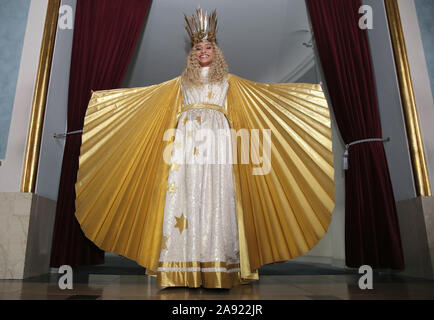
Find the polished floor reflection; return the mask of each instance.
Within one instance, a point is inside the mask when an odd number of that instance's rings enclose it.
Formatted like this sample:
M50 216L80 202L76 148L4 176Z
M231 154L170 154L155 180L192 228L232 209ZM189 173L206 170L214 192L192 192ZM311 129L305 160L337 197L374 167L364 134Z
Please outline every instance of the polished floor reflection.
M120 300L124 299L133 300L193 300L200 299L237 300L250 299L273 300L288 299L293 300L388 299L411 300L415 299L434 300L434 280L404 277L395 272L374 272L373 290L361 290L358 284L360 275L355 272L344 271L340 273L331 271L320 274L295 274L273 275L270 270L263 271L259 281L255 283L236 287L230 290L173 288L159 289L154 278L141 274L99 274L82 271L74 274L72 290L67 289L61 290L58 285L59 274L53 273L39 277L23 280L0 280L0 299L17 300L42 300L53 299L64 300L68 299L91 300Z

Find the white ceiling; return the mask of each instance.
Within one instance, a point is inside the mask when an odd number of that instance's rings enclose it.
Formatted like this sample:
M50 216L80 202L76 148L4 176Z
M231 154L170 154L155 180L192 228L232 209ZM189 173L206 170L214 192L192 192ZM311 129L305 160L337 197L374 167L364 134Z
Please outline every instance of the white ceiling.
M200 0L200 6L209 12L216 8L219 25L217 40L227 60L230 72L254 81L269 83L284 82L296 82L300 77L305 82L317 82L317 73L313 70L314 64L313 50L302 44L311 41L310 29L304 0L239 0L235 1L225 0L216 1L208 0ZM188 36L184 28L184 11L188 16L193 13L198 5L197 1L154 0L151 7L146 23L122 87L137 87L159 83L180 75L184 67L186 57L190 47Z

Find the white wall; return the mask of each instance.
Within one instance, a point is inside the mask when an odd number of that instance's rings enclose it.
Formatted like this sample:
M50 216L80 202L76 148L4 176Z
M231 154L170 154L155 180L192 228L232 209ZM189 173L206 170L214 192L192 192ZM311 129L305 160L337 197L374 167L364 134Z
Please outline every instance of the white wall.
M58 190L62 164L65 139L53 139L53 133L66 133L67 110L70 67L73 35L73 29L62 29L58 27L57 29L49 87L46 108L41 146L39 163L36 186L36 194L43 196L52 200L57 200ZM72 20L74 17L76 0L62 0L61 5L69 5L73 10Z
M24 41L13 108L6 154L5 159L0 167L0 192L19 192L20 190L23 167L28 130L37 70L38 66L42 36L44 28L45 19L48 0L40 0L36 1L31 1L29 10L27 26Z
M295 69L302 63L306 63L308 69L313 65L305 62L306 56L310 55L312 61L312 49L304 47L303 42L309 42L311 35L304 1L298 0L270 0L265 2L261 0L222 0L218 2L210 0L204 0L199 3L204 10L210 11L216 8L219 25L217 37L218 43L228 62L230 72L254 81L265 82L282 82L290 77ZM162 82L180 75L184 67L186 56L190 48L189 38L184 28L185 23L183 13L190 15L194 12L199 2L194 0L183 1L159 0L152 3L144 32L122 86L127 87L143 86Z
M395 199L397 201L414 198L416 195L414 180L404 119L396 70L384 2L376 0L364 0L363 3L371 6L373 10L373 29L368 30L368 37L371 51L381 122L383 137L390 137L392 141L384 143Z

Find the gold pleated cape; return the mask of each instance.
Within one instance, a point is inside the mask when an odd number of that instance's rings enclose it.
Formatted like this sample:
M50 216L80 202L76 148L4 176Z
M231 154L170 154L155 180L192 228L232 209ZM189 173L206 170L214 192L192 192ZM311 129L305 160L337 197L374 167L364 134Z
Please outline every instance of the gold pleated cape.
M243 129L271 129L271 168L269 173L264 175L252 175L252 169L259 166L250 162L246 164L240 159L241 143L232 145L238 157L233 166L236 206L239 234L241 279L253 280L258 278L257 269L262 265L292 259L309 251L326 234L334 207L334 175L330 116L327 103L320 86L315 84L264 84L250 81L229 73L228 78L229 86L225 107L230 126L236 131ZM156 274L161 247L163 217L168 176L170 165L163 160L163 152L171 152L173 141L164 133L170 128L176 129L178 113L182 111L182 96L180 88L180 77L155 85L138 88L94 91L85 116L76 189L76 216L86 236L104 251L113 252L133 260L147 268L147 274Z

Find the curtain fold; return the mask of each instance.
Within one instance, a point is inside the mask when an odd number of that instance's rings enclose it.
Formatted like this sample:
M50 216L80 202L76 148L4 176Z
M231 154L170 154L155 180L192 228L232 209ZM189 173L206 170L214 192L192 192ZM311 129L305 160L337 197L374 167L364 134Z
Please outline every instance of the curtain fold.
M306 0L311 20L314 36L333 108L341 135L346 144L362 139L382 137L381 126L369 45L366 31L359 28L359 20L361 16L358 12L361 5L361 0ZM359 267L366 264L374 268L404 269L404 262L395 202L383 142L368 142L351 146L348 159L349 168L345 173L345 242L346 264L350 267Z
M151 0L78 0L76 8L68 97L67 126L68 132L82 129L87 106L91 96L91 91L119 88L126 71L151 4ZM104 263L104 253L85 237L75 217L75 186L81 142L81 134L67 135L65 146L56 211L56 215L52 245L50 267L57 267L66 264L73 266L87 265Z

